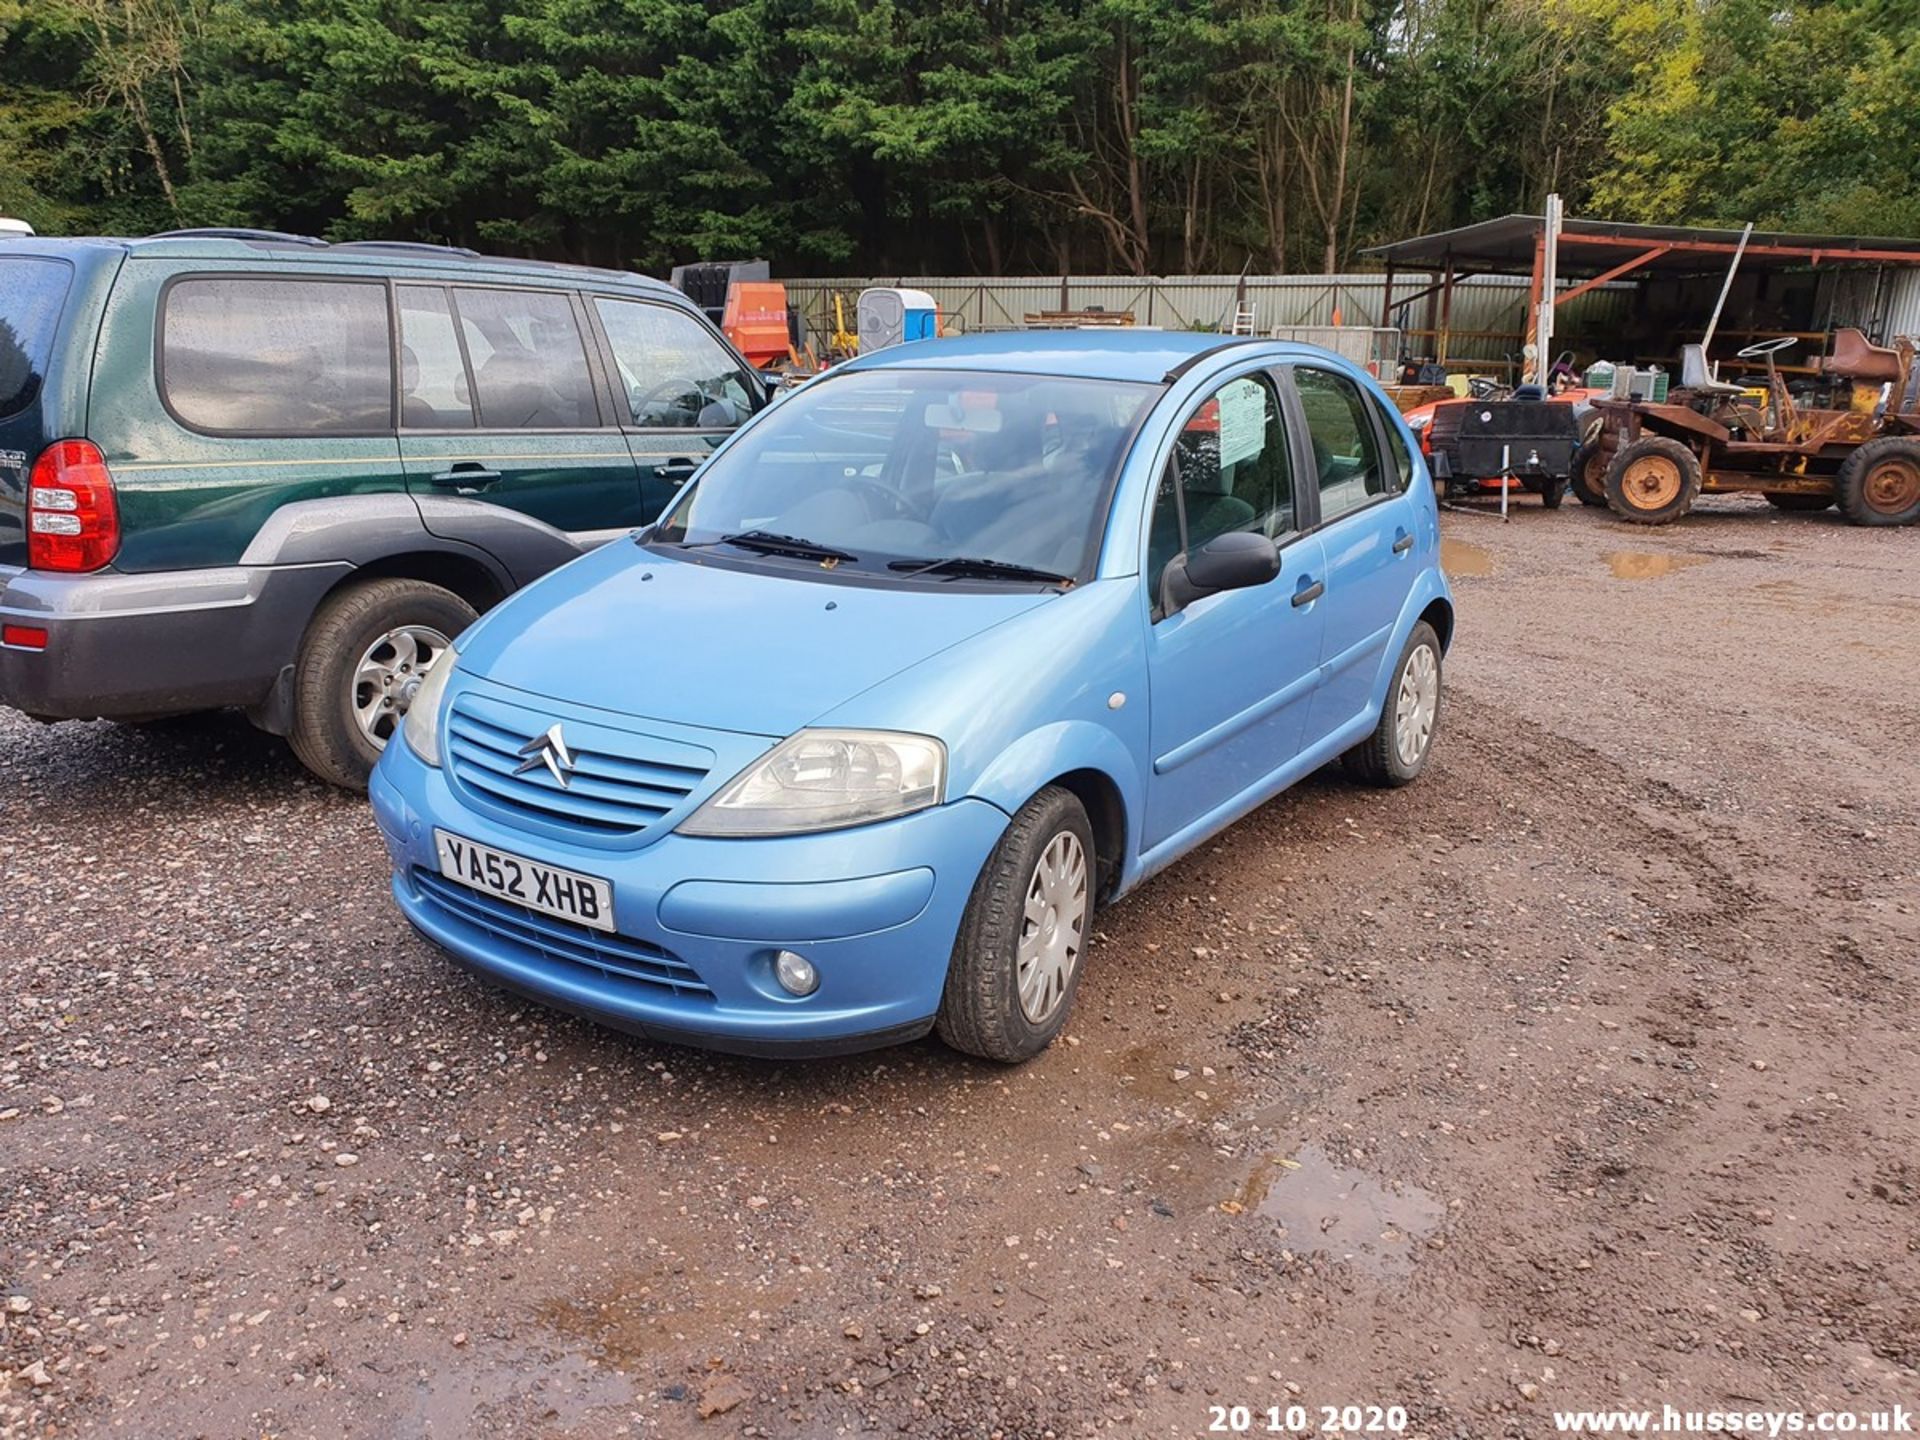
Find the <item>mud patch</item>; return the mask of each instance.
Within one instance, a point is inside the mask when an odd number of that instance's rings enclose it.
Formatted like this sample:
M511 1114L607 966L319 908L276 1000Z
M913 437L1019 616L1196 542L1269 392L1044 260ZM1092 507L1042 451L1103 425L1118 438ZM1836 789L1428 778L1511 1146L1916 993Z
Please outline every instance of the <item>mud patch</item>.
M1412 1273L1421 1243L1436 1230L1446 1213L1443 1201L1416 1187L1383 1182L1366 1171L1337 1164L1319 1146L1305 1145L1291 1157L1265 1156L1224 1208L1274 1224L1291 1250L1317 1252L1378 1278L1401 1279Z
M1649 552L1613 551L1603 556L1614 579L1629 580L1645 580L1661 578L1674 572L1704 563L1708 557L1696 554L1665 554Z
M1441 542L1441 558L1442 568L1450 578L1485 578L1495 573L1492 553L1480 545L1444 536Z

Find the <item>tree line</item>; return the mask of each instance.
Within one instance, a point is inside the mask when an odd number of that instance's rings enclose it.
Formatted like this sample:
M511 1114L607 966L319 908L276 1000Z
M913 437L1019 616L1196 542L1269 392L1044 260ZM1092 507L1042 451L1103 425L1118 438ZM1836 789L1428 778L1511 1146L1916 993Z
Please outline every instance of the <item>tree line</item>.
M1664 223L1719 223L1871 234L1920 234L1920 0L711 0L0 0L0 208L49 233L135 234L190 225L267 227L332 238L405 238L652 271L685 259L766 256L784 273L1195 273L1341 270L1368 244L1512 211L1535 211L1557 189L1574 212Z

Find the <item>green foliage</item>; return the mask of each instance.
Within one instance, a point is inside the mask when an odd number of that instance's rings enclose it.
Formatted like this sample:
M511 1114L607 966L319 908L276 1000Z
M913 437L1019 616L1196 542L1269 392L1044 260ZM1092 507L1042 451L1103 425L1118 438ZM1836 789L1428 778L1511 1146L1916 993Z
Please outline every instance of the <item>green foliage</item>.
M258 225L340 238L388 235L654 270L686 258L767 255L783 268L878 273L1329 269L1376 240L1538 206L1555 189L1578 211L1662 222L1717 222L1878 233L1920 233L1920 0L218 0L0 0L0 207L50 232L137 232L182 224Z

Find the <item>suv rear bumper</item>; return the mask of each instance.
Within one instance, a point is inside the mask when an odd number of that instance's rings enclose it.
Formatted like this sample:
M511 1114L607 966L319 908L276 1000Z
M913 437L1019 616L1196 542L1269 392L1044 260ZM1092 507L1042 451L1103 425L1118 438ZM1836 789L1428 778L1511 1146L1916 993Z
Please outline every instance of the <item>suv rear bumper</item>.
M318 600L353 567L343 564L273 567L244 566L141 574L62 575L0 565L0 623L45 631L45 648L0 644L0 704L42 719L137 718L232 706L254 706L266 699L283 667L290 663Z

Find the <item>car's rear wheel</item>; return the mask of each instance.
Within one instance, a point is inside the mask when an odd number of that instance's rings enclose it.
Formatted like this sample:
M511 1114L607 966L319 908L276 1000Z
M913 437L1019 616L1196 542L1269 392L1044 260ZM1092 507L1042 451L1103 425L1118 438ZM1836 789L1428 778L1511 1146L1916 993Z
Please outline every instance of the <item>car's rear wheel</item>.
M1034 797L1014 817L977 879L956 939L936 1026L940 1037L959 1051L1007 1063L1023 1062L1045 1050L1065 1024L1080 979L1093 909L1097 870L1091 825L1080 801L1068 789L1049 786Z
M430 667L477 614L465 600L438 586L411 579L377 579L352 586L329 597L312 619L295 664L290 742L298 758L318 777L348 789L361 789L384 748L398 734L413 694Z
M1884 526L1907 525L1920 522L1920 440L1899 436L1878 438L1859 446L1843 463L1836 478L1835 489L1840 508L1850 521L1859 525Z
M1368 784L1388 788L1404 785L1419 777L1426 766L1442 713L1442 649L1436 631L1424 621L1416 624L1402 651L1375 730L1367 740L1347 751L1342 758L1349 772Z
M1701 466L1691 450L1677 441L1663 437L1648 437L1621 448L1606 472L1605 483L1608 504L1616 515L1633 522L1652 525L1668 523L1687 514L1702 486Z

